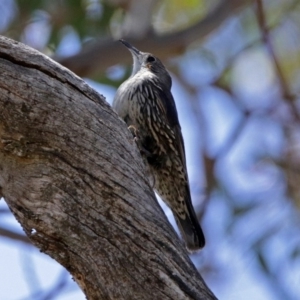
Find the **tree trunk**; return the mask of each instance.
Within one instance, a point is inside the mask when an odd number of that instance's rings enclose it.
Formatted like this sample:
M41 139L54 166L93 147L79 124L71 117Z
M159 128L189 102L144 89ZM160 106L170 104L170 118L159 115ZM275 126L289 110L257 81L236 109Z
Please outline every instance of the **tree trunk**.
M89 299L215 299L192 264L183 246L160 208L148 183L140 155L129 131L100 95L74 74L40 53L17 42L1 37L0 42L0 192L33 244L64 266L72 275Z

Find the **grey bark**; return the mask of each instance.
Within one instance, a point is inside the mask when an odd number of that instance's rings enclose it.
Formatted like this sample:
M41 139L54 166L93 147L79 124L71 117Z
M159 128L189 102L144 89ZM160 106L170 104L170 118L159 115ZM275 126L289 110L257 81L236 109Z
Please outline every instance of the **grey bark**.
M144 167L135 143L125 125L112 110L105 100L77 76L45 56L30 48L0 36L0 190L6 201L32 243L63 265L72 275L89 299L215 299L192 264L185 250L160 208L146 179Z

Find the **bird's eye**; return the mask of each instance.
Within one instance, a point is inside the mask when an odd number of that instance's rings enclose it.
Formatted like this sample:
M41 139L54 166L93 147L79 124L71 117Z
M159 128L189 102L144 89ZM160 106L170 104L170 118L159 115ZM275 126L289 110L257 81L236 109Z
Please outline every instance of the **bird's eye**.
M155 61L155 58L152 56L148 56L147 61L147 63L150 63Z

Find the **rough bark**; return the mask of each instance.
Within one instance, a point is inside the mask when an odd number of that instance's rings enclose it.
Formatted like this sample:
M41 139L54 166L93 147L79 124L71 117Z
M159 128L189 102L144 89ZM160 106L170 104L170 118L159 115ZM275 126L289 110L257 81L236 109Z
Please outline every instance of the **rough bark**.
M148 183L140 156L130 134L125 125L116 115L102 97L72 73L38 52L17 42L0 37L0 190L10 208L33 244L63 265L72 275L89 299L215 299L192 264L187 254L156 201L155 196Z

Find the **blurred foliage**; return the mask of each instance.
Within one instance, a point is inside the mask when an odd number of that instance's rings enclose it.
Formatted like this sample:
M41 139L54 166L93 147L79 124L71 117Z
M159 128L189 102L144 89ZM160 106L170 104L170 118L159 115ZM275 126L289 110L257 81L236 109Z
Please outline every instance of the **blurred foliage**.
M50 47L54 51L64 38L66 33L65 29L70 28L77 36L81 42L86 40L95 38L100 35L107 35L110 20L115 10L116 9L104 2L89 0L70 0L48 1L33 1L19 0L14 2L14 8L12 12L12 21L5 30L5 35L21 41L39 49L41 51L45 51L45 48ZM31 43L30 39L25 36L26 31L34 25L38 27L46 25L49 32L43 44L37 46Z
M190 165L191 174L190 178L195 202L199 202L204 213L203 222L208 241L201 264L198 257L197 265L213 290L224 281L231 269L238 270L235 251L239 251L258 265L253 267L258 277L267 279L266 288L275 299L296 299L300 292L296 279L300 277L300 220L299 216L300 198L300 40L300 0L257 0L226 22L202 42L196 41L179 57L170 59L168 66L181 90L180 94L186 95L185 100L177 100L178 109L192 138L186 137L186 142L191 144L193 156ZM8 0L0 2L0 8L6 12L0 23L1 34L21 41L49 55L59 52L65 56L80 50L83 44L100 37L110 36L116 18L121 23L127 11L126 1L73 0L43 1ZM153 15L153 26L156 31L162 33L186 28L205 16L214 8L218 1L191 0L185 1L162 0L157 2ZM130 73L129 67L118 66L122 71L120 76L111 76L110 70L96 79L103 84L118 86ZM203 189L196 186L207 186L208 194L203 202ZM230 257L225 260L223 254L229 251Z
M180 29L188 27L194 23L200 19L198 18L205 16L212 4L216 3L216 1L211 1L208 6L207 1L201 0L190 0L186 1L176 0L165 0L159 2L156 9L154 13L155 16L154 21L154 28L159 32L163 32L170 31L176 29Z

